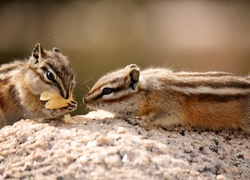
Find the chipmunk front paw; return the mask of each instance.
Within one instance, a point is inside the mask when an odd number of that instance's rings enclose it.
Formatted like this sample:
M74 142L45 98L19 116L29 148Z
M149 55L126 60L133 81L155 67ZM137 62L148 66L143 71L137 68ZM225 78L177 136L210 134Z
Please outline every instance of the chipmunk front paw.
M134 117L136 118L121 118L123 119L130 124L135 125L142 125L143 123L142 124L142 119L140 118Z
M73 100L69 103L68 102L68 106L66 107L61 108L57 109L52 109L50 110L48 109L50 116L53 118L60 116L73 111L77 108L77 102Z

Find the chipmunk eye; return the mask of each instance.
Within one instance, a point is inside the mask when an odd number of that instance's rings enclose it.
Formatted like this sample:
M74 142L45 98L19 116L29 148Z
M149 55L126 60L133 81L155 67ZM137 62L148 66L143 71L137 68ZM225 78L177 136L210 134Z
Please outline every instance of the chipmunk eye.
M107 95L112 93L113 91L113 89L111 88L104 88L102 91L102 95Z
M46 72L46 76L49 80L54 81L55 79L55 78L52 72L48 71Z

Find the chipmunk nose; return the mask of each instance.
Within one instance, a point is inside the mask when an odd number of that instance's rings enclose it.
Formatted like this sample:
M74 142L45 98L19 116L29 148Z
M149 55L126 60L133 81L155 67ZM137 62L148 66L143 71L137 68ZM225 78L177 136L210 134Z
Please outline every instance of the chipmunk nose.
M85 95L82 100L85 104L87 104L87 100Z

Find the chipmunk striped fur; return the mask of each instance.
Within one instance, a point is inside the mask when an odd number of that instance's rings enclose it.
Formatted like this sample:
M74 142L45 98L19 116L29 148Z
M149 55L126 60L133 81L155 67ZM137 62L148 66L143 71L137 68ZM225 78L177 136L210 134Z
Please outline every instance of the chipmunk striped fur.
M40 96L43 91L51 91L61 96L66 99L68 99L72 93L75 83L75 75L66 56L63 55L58 48L55 48L51 51L44 50L40 44L37 43L29 59L23 60L19 60L6 64L0 65L0 128L6 125L9 125L23 118L31 118L40 121L46 119L52 119L72 111L76 109L77 105L76 101L71 102L68 107L51 110L45 108L45 102L39 100Z
M189 125L213 130L226 129L241 129L250 134L250 77L245 77L237 76L231 73L221 72L207 72L203 73L193 72L174 72L168 69L160 68L150 68L141 71L137 65L133 64L122 69L109 73L98 80L91 90L83 99L89 108L94 109L102 109L113 113L119 117L127 118L142 125L152 125L159 126L166 128L173 125Z

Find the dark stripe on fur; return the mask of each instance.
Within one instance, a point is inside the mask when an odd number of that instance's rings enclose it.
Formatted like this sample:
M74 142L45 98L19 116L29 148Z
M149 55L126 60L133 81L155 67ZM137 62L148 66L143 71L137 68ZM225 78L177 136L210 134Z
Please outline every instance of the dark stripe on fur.
M16 69L18 66L23 65L23 63L21 62L17 62L19 63L11 64L10 65L5 67L5 68L0 66L0 74L5 74L11 71Z
M250 82L233 81L227 81L229 82L224 81L220 81L218 82L210 80L201 80L193 81L189 82L177 81L166 79L160 79L159 81L161 82L163 86L166 85L172 85L177 87L181 87L186 88L184 87L194 88L201 87L201 86L205 87L209 87L217 89L222 88L235 88L246 89L250 89Z
M221 95L215 94L207 94L209 93L204 94L200 93L202 94L190 94L185 96L188 98L194 99L198 101L214 102L218 103L222 103L244 99L248 96L250 95L250 94L233 94L235 95L229 94L225 94Z

